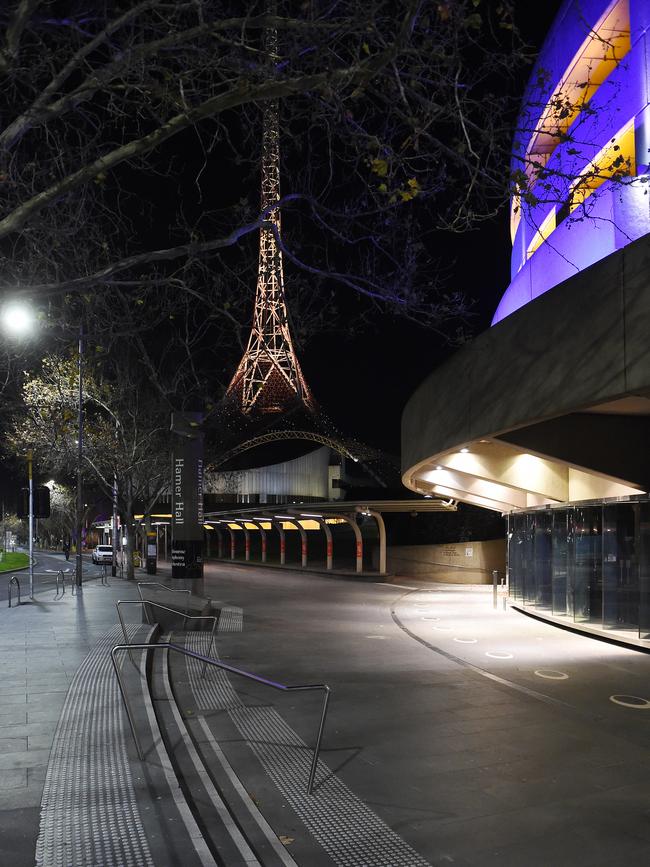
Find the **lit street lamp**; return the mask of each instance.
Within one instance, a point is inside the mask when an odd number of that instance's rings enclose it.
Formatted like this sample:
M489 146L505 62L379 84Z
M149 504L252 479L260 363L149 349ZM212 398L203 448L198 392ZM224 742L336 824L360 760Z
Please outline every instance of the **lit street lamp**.
M28 305L18 302L10 302L3 307L0 317L3 329L9 336L17 338L27 337L34 331L35 321L32 309ZM27 452L29 496L28 515L28 547L30 598L33 599L34 591L33 579L34 575L33 565L34 519L33 486L33 468L32 451L30 448Z
M76 500L76 523L77 545L75 582L78 588L82 589L82 534L83 512L82 468L83 456L83 326L80 322L78 340L78 397L79 401L78 418L76 479L77 483ZM0 313L0 321L6 333L17 338L26 337L34 332L36 320L33 310L28 304L16 301L7 303ZM33 506L31 470L31 456L30 459L30 503L29 534L30 568L30 595L33 595Z

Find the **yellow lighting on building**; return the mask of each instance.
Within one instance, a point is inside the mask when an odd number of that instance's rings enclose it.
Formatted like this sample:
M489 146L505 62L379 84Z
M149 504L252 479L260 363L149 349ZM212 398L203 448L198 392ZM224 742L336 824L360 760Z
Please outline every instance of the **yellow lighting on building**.
M556 229L556 211L554 207L541 224L538 230L529 245L527 252L527 259L531 257L538 248L549 236Z
M630 119L625 125L596 156L588 165L574 184L571 195L570 210L572 212L583 203L606 181L613 177L632 176L636 173L635 158L634 119Z
M630 50L630 21L628 0L616 0L588 34L569 64L564 74L549 98L527 146L522 168L528 179L528 188L534 187L538 172L544 168L574 121L606 79ZM521 197L516 194L512 196L510 220L513 244L521 218Z

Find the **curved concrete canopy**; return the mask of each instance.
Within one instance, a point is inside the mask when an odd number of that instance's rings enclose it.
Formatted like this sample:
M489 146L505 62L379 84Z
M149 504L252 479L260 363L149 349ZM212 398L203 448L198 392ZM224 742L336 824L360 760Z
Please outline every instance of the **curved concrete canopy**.
M459 499L502 511L551 503L633 495L650 488L650 461L647 446L650 424L650 241L648 235L586 269L512 314L456 353L422 383L405 408L402 421L402 481L411 490Z

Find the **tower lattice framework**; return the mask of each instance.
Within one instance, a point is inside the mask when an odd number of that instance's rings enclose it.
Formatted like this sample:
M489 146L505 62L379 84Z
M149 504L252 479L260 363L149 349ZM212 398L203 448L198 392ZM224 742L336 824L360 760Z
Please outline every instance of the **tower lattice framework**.
M290 332L284 287L282 254L272 228L262 227L260 231L259 265L252 327L247 347L227 391L227 396L235 399L243 413L259 412L264 413L280 412L291 404L300 403L311 411L314 407L313 399L304 378L294 349ZM261 211L272 208L264 219L273 225L279 238L281 226L280 209L271 207L280 200L279 133L279 106L276 100L263 103L263 132L261 174ZM272 30L265 36L265 47L270 58L277 54L277 34Z

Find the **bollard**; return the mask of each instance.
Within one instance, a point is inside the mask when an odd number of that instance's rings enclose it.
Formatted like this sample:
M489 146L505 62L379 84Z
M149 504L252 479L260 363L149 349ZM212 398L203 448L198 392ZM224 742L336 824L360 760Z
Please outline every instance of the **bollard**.
M493 582L493 609L496 610L497 608L498 586L498 574L499 574L497 570L493 570L492 574Z
M21 606L21 599L20 582L16 576L12 576L9 582L8 587L8 607L11 608L12 606L12 585L15 585L17 589L18 601L18 605Z

